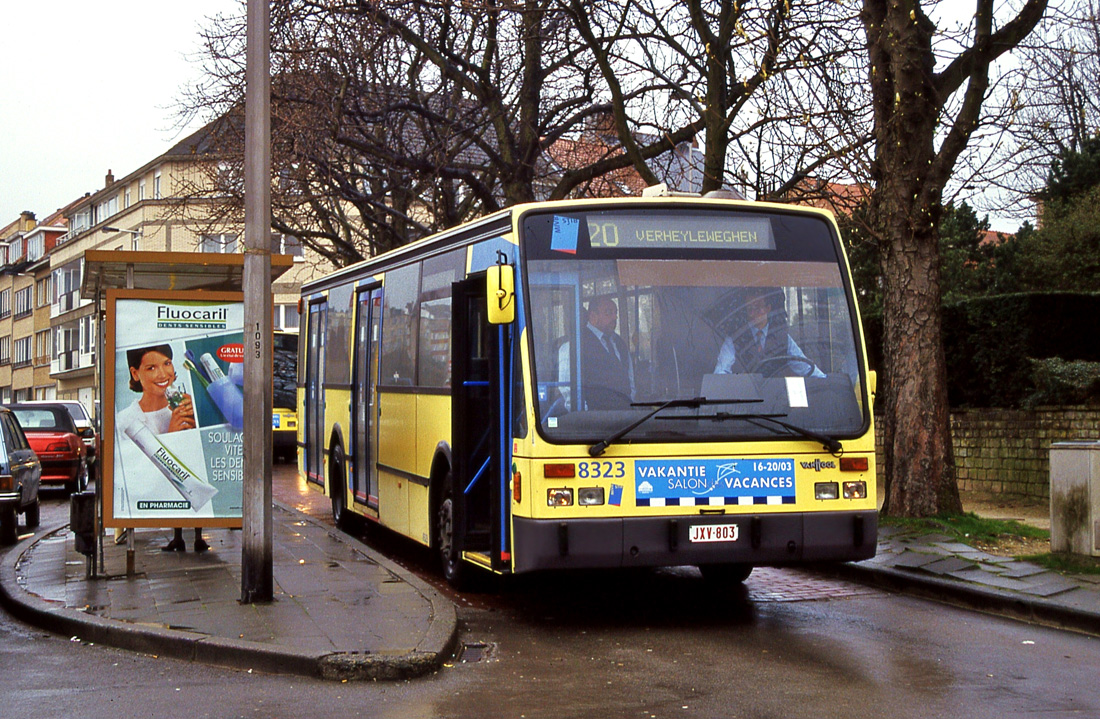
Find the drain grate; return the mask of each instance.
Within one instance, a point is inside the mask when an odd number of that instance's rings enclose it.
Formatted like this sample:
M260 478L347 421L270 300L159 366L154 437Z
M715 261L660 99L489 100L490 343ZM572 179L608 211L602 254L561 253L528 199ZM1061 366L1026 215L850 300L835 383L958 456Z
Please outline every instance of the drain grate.
M490 658L495 647L491 643L477 642L463 644L458 656L458 663L467 664L479 662Z

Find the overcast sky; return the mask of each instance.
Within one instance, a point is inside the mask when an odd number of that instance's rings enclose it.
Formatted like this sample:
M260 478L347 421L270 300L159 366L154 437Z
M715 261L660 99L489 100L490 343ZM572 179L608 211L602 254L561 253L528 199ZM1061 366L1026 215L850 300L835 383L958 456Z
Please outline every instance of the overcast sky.
M198 32L206 17L237 12L236 0L119 0L34 2L18 1L5 3L1 14L4 30L4 59L0 65L0 197L0 227L12 222L24 210L34 211L40 220L86 193L101 189L109 168L120 178L158 156L199 125L180 131L175 108L180 88L199 75L198 65L188 60L199 52Z
M40 2L17 0L3 5L4 57L0 70L0 227L14 221L22 210L34 211L40 220L84 194L102 189L109 168L118 179L138 169L200 126L199 121L181 130L176 107L181 88L198 77L199 30L212 15L244 12L237 0L119 0ZM963 10L951 0L948 13L968 17L972 9ZM994 220L994 229L1013 230L1016 223Z

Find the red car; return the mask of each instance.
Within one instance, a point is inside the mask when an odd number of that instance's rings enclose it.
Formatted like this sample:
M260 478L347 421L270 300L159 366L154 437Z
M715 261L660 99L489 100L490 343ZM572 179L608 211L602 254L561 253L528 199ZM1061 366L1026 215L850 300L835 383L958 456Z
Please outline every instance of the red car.
M17 419L41 464L41 484L52 484L63 483L70 492L82 491L88 483L87 449L71 416L62 404L12 404L8 406Z

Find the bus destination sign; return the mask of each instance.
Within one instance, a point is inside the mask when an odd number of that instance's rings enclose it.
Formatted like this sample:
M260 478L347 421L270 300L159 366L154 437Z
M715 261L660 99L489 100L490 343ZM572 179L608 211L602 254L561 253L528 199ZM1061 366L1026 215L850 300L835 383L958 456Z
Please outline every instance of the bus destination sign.
M588 215L586 221L591 248L615 248L634 249L643 248L771 250L776 248L770 220L765 217L741 216L729 213L701 215L695 214L672 214L609 213Z

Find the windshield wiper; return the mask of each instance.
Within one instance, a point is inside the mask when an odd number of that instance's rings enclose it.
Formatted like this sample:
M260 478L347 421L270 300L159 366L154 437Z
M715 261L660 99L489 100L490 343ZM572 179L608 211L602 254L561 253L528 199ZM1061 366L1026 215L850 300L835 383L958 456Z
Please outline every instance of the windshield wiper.
M778 418L788 416L784 414L741 414L725 412L721 412L711 415L687 415L661 418L668 420L708 420L719 421L729 419L740 419L762 427L757 420L770 422L804 438L819 442L823 445L824 449L832 454L836 454L842 450L842 445L839 440L824 434L798 426L782 420Z
M631 403L631 406L638 407L653 406L652 410L639 419L605 439L591 446L588 451L591 457L600 456L612 444L665 409L679 407L697 408L706 404L733 404L761 402L761 399L726 399L714 400L703 397L696 397L688 399L673 399L656 402Z

